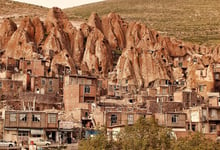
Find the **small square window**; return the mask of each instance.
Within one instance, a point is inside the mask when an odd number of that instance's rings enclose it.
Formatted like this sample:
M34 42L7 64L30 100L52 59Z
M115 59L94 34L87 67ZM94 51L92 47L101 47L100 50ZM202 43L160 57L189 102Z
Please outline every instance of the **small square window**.
M57 120L56 114L48 114L48 123L56 123L56 118Z
M40 114L33 114L32 117L32 121L35 122L40 122Z
M215 124L211 124L210 127L210 132L216 132L216 125Z
M90 93L90 87L89 86L85 86L84 89L85 94L86 93Z
M20 121L22 121L26 122L27 120L27 114L20 114Z
M51 78L49 81L49 85L53 85L53 82Z
M11 89L13 89L13 83L11 83L10 86Z
M205 86L203 85L199 85L199 92L204 92L204 90Z
M192 125L192 131L196 131L196 125Z
M218 74L215 74L215 78L216 80L220 79L220 74L216 73Z
M41 79L41 85L45 85L46 83L45 79Z
M48 90L48 92L53 92L53 88L51 87L49 87Z
M11 122L15 122L16 120L16 114L10 114L10 120Z
M133 114L129 114L128 117L128 124L133 124L134 122L134 115Z
M174 114L173 116L172 114L172 123L177 123L178 115Z
M166 88L162 88L162 94L164 95L168 94L167 91L169 90Z
M117 115L113 114L112 116L111 114L111 125L112 125L117 123Z

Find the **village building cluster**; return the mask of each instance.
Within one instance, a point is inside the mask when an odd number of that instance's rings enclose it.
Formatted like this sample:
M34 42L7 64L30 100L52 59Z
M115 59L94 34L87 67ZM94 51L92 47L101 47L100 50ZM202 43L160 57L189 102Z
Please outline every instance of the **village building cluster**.
M126 78L123 82L115 82L111 80L114 71L109 73L107 78L82 73L79 69L76 74L67 73L65 69L57 74L49 74L46 60L33 60L6 58L1 58L0 71L0 89L1 107L0 132L0 138L7 140L19 142L23 141L27 143L29 137L41 137L49 141L64 143L67 137L79 139L97 134L96 130L102 127L106 127L108 134L111 138L116 138L116 134L125 126L134 124L137 119L141 116L146 118L153 117L157 120L160 125L170 128L178 135L182 135L186 134L190 131L197 131L208 135L215 139L220 135L220 98L218 86L214 89L209 89L208 81L202 80L211 73L214 74L215 84L219 85L220 77L220 68L218 64L213 66L213 72L207 72L207 68L199 67L195 72L199 76L196 88L188 88L185 79L177 81L172 81L168 79L158 79L153 81L145 88L137 89L137 85L133 83L130 84ZM180 65L176 67L184 67Z
M79 30L73 26L61 9L57 8L51 8L45 20L41 21L39 17L24 17L18 26L9 18L5 19L1 25L0 32L0 139L12 141L28 143L28 139L34 137L40 137L53 143L65 143L69 139L80 139L97 134L97 129L105 127L110 138L116 138L117 133L127 125L132 125L141 117L149 118L154 117L160 125L170 128L177 137L186 135L190 132L201 132L215 140L220 136L220 47L210 48L183 42L169 37L164 37L154 30L149 29L145 24L137 22L126 22L117 14L111 13L101 18L95 13L90 16L87 23L80 24Z

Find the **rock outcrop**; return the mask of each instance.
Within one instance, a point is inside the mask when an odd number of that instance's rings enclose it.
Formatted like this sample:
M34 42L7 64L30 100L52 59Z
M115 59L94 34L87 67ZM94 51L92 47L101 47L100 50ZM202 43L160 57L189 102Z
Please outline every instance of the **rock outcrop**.
M61 9L57 8L51 8L43 23L38 17L31 18L25 17L20 24L18 28L16 24L8 18L1 24L0 33L0 49L5 49L4 55L18 59L22 57L31 59L34 55L50 61L50 69L53 75L57 73L57 64L62 65L69 68L72 73L77 73L78 69L88 73L98 74L107 77L108 73L114 70L114 77L110 79L117 84L133 85L140 89L148 86L150 82L159 78L168 79L172 81L183 79L187 81L187 87L194 88L197 86L195 82L200 82L198 75L192 71L199 68L202 70L207 68L207 77L203 79L209 81L209 90L212 90L213 82L214 79L213 74L212 64L220 63L220 46L213 48L206 47L183 42L169 37L163 37L157 32L148 28L145 24L137 22L126 22L118 15L114 13L109 14L100 18L96 13L91 14L87 23L82 23L79 30L73 26Z
M4 49L8 43L8 42L10 39L12 35L17 29L17 25L10 19L5 19L1 25L0 28L0 49Z

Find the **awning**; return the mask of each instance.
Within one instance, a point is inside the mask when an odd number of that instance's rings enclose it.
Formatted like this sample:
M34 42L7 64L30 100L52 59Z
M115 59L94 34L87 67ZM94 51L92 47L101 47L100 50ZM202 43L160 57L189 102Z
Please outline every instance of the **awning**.
M45 129L45 131L59 131L56 129Z
M16 128L3 128L6 130L11 130L16 131L18 129Z
M30 129L25 129L19 128L18 131L30 131Z
M34 129L34 131L32 128L31 133L31 135L43 135L44 133L44 131L42 130L38 130Z
M63 132L71 132L75 130L71 129L61 129L58 131Z

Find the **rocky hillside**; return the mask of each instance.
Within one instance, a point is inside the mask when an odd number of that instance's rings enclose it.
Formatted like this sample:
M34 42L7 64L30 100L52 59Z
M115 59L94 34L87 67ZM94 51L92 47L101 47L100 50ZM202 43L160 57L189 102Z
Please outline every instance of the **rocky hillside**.
M149 27L155 29L165 36L170 36L175 37L182 40L199 44L206 44L211 45L220 43L220 37L219 26L220 20L219 16L220 12L218 0L207 1L207 0L168 0L107 0L102 2L70 8L64 10L67 15L72 19L80 18L81 19L88 19L91 13L95 11L101 16L106 15L111 12L114 12L118 14L127 21L140 21L145 24Z
M0 30L0 49L4 51L3 57L12 57L18 59L25 57L25 59L43 59L49 62L50 66L51 75L58 73L58 64L71 68L71 73L75 73L79 70L89 73L107 76L110 71L112 75L110 78L111 81L119 84L128 84L133 85L139 88L147 87L150 82L159 78L174 80L187 79L187 86L191 87L198 86L194 83L209 81L210 89L214 87L213 74L209 74L206 78L197 78L196 70L205 69L210 72L214 63L220 63L220 54L219 47L213 48L209 48L184 42L171 38L162 36L157 32L148 28L145 24L138 22L126 22L118 14L111 13L100 18L96 13L92 13L87 23L82 23L78 29L72 25L68 18L60 8L51 8L43 22L39 17L24 17L19 25L15 23L10 19L5 19L1 25Z
M34 5L18 2L10 0L1 0L0 3L0 23L3 18L10 18L14 20L19 22L24 16L36 16L44 17L48 11L50 9L40 6Z

